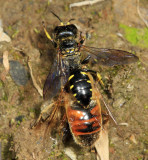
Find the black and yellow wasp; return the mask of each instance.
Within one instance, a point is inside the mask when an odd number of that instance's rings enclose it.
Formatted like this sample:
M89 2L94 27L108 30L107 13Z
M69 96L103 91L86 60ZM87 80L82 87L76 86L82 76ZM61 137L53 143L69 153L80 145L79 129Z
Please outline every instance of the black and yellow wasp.
M54 97L61 89L61 86L64 86L67 82L68 78L70 74L70 69L75 68L81 68L82 64L84 64L88 63L90 59L94 60L97 64L109 66L122 65L137 61L138 57L133 54L126 51L113 49L102 48L98 48L90 47L83 45L85 39L80 34L79 41L77 39L78 30L76 26L75 25L70 23L70 21L74 19L72 19L67 23L64 24L60 18L54 13L52 12L60 21L61 23L60 25L55 27L53 34L53 38L51 38L44 25L44 30L47 37L53 44L57 51L57 60L55 60L53 65L48 76L44 86L44 92L43 90L44 98L52 99L50 98ZM84 54L83 53L87 54L87 57L83 60L81 60L81 54Z

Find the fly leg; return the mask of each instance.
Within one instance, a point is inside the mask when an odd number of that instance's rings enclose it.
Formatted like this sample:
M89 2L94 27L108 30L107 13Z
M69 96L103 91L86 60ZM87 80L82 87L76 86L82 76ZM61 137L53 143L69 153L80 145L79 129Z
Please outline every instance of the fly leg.
M55 103L52 101L46 101L46 102L42 104L41 108L41 112L38 118L35 122L35 123L31 125L31 128L33 128L47 120L50 116L51 115L52 115L53 110L54 112Z

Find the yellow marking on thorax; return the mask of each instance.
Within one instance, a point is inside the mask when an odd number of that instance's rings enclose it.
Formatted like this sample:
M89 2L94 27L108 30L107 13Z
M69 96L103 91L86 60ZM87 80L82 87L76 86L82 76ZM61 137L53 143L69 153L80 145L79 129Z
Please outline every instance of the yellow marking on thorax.
M71 75L68 80L70 81L74 76L75 75Z
M89 90L92 91L92 89Z

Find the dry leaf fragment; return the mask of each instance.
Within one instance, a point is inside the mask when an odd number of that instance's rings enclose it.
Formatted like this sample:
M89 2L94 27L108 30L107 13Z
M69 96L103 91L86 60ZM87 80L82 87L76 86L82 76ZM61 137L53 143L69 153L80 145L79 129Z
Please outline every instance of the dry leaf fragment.
M134 134L132 134L129 139L134 143L137 144L137 142Z
M29 58L28 60L28 65L30 72L30 73L32 80L34 86L40 95L42 98L43 96L43 91L42 90L37 83L33 75L32 68Z
M3 56L3 64L5 69L0 75L1 80L4 81L5 81L6 75L8 74L10 66L9 68L9 66L8 53L9 55L8 51L4 51Z
M70 4L69 8L70 6L70 8L74 7L78 7L86 5L92 5L99 2L104 1L105 0L87 0L89 1L84 1Z
M103 128L105 129L101 131L99 139L95 142L95 147L97 151L97 160L109 160L109 145L108 132L106 128Z
M3 63L6 73L10 72L9 71L10 66L9 65L8 55L9 55L8 51L4 51L3 56Z
M71 160L77 160L76 155L72 150L71 148L65 148L65 153L69 158L70 156Z
M9 42L11 42L11 40L9 36L7 34L3 32L3 28L0 26L0 42L4 41Z

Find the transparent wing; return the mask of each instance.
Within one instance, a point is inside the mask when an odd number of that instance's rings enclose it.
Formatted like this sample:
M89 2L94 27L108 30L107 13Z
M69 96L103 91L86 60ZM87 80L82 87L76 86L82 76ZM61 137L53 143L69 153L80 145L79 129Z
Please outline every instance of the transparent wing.
M99 64L109 66L120 65L127 64L138 61L138 57L133 54L126 51L113 49L101 48L97 48L85 46L83 45L80 50L85 52L91 56L94 60L95 61Z
M53 148L51 147L51 143L58 143L58 146L61 142L62 143L63 132L63 128L65 125L65 124L67 121L65 109L63 101L65 94L64 92L61 92L59 95L57 100L55 102L55 99L53 105L54 107L51 111L49 116L46 120L46 128L44 132L43 143L46 150L48 150L48 152L52 152L50 151L55 148L53 146ZM58 137L61 137L59 140ZM52 144L52 146L55 145L53 144Z

